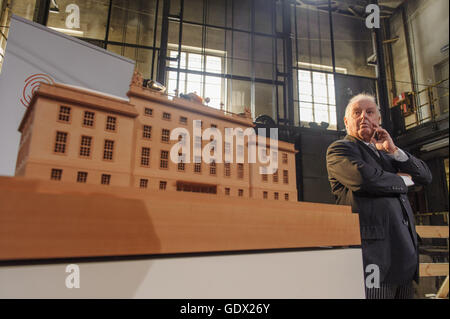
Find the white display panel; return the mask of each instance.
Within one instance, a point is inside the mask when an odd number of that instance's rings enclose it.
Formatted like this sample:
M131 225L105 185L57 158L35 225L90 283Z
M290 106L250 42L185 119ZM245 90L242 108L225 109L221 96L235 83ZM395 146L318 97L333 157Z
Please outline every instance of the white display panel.
M31 100L32 91L40 81L51 82L51 81L78 86L123 98L127 98L127 93L134 69L134 61L128 59L82 41L13 15L11 22L3 65L0 76L0 144L2 151L0 158L0 175L14 175L15 165L20 137L18 130L19 125L26 108L25 104Z
M202 298L254 298L258 299L265 298L365 298L363 269L361 249L330 249L303 251L194 256L155 258L137 260L95 262L79 262L75 263L79 268L79 288L66 288L66 278L75 272L66 273L66 267L72 262L57 264L0 266L0 298Z

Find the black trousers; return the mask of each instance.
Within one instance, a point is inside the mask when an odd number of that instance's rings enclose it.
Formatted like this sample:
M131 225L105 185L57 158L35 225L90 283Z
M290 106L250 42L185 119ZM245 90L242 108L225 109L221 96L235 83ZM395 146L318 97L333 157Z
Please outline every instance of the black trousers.
M414 289L412 281L402 285L398 285L386 283L381 283L379 288L366 288L366 299L414 299Z

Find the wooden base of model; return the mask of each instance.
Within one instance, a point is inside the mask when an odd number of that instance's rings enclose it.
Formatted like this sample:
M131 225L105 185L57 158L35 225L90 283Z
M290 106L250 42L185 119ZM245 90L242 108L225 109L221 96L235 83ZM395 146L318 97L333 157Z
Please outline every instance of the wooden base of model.
M248 199L218 195L163 191L153 191L131 188L46 181L23 178L0 177L0 261L19 260L164 254L235 251L360 245L360 239L358 215L352 214L349 207L301 202L260 200Z

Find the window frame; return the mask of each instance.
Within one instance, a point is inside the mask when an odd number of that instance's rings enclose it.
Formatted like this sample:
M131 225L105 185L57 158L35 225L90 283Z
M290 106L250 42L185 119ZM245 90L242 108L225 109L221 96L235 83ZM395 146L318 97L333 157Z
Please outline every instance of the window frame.
M333 73L327 72L322 70L312 69L296 68L297 72L297 99L298 106L297 108L299 121L300 125L309 125L310 121L319 124L321 123L316 120L316 106L322 105L327 107L328 120L327 123L329 123L328 129L333 130L337 130L336 96L335 87L335 77ZM322 84L314 81L314 74L325 74L325 85L327 94L326 96L327 102L325 103L318 102L314 101L320 96L313 93L315 92L314 88ZM301 80L301 72L309 73L310 82L309 80L308 82L311 88L311 101L302 100L302 95L304 96L308 94L302 94L301 86L301 82L306 82ZM302 117L302 109L310 109L312 113L312 121L306 120ZM302 103L311 104L311 108L307 107L302 107ZM330 93L330 88L331 86L334 94L333 98L331 98ZM336 123L331 123L332 117L332 113L334 113L334 119ZM329 80L330 75L334 83L329 83L330 79ZM334 104L330 102L334 100ZM328 67L326 66L320 66L323 67Z

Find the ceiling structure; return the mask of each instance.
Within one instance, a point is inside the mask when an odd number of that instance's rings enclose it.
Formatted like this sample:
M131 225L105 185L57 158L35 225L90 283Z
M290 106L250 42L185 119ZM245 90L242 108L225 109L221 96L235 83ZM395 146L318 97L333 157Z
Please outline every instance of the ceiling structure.
M365 10L366 6L370 4L370 0L331 0L331 10L336 13L353 16L357 17L364 18L366 14ZM385 17L390 16L395 11L397 7L401 5L405 0L379 0L378 4L380 8L380 16ZM296 0L296 3L301 6L309 7L313 7L319 10L323 10L328 11L329 1L327 0Z

